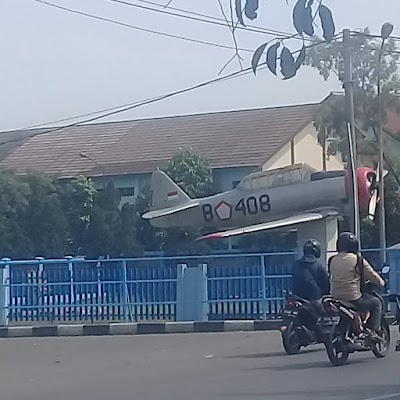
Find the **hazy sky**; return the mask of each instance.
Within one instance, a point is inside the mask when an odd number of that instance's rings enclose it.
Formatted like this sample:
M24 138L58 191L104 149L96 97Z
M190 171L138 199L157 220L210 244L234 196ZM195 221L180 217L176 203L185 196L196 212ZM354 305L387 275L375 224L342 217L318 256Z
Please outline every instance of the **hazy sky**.
M232 51L150 34L75 15L27 0L0 0L0 89L0 130L14 129L103 109L160 95L215 78L221 68L233 55ZM340 87L336 81L324 82L317 72L304 66L296 78L285 82L262 70L256 77L252 74L207 87L119 115L112 119L127 119L279 105L318 101ZM232 39L228 29L117 4L104 0L47 0L53 3L146 28L232 46ZM368 26L377 33L383 23L390 20L395 26L395 33L400 36L400 0L325 0L334 12L338 30L348 27L354 29ZM294 1L288 7L285 0L261 0L260 19L253 21L255 25L292 32L291 12ZM217 0L173 0L172 6L221 17ZM257 33L245 32L238 35L240 47L252 49L272 37ZM239 68L235 61L223 73L231 73ZM249 66L251 54L243 53L245 67ZM167 0L152 0L164 4ZM226 6L230 0L222 0Z

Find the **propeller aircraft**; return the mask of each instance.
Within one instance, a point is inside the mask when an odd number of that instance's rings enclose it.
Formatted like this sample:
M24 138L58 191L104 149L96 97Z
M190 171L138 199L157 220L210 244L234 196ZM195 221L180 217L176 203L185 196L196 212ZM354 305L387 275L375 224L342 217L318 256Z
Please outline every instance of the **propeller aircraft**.
M349 178L346 170L324 171L317 171L306 164L296 164L287 167L253 173L245 177L235 189L208 197L192 199L161 170L154 171L151 179L152 205L150 210L141 216L157 228L171 228L176 227L193 228L210 232L198 239L210 239L225 238L250 233L285 227L290 227L300 224L345 215L349 212ZM356 170L360 211L369 213L367 218L374 219L377 204L379 200L379 176L372 168L362 167Z

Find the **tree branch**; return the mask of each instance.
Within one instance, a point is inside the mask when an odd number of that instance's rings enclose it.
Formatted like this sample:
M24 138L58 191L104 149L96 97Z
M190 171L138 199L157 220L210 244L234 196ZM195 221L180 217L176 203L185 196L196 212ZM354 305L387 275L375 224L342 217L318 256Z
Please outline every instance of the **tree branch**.
M235 55L223 68L220 73L226 68L233 59L237 58L241 70L243 70L243 65L242 63L243 59L240 55L239 53L238 44L235 32L236 27L235 27L233 19L233 11L232 0L229 0L230 4L231 20L232 25L231 25L223 7L222 0L217 0L221 11L222 16L223 16L232 35L233 40L235 48Z

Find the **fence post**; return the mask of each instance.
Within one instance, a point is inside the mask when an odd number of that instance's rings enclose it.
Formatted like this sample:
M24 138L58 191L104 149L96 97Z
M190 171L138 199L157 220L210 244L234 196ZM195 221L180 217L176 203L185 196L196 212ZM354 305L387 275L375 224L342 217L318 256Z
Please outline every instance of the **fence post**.
M1 281L0 296L0 326L5 326L9 324L10 302L10 297L11 299L10 293L11 289L10 284L11 286L10 277L10 266L8 263L12 260L9 258L3 258L2 260L5 264L1 266L0 272L1 276L0 283Z
M39 319L39 315L43 320L44 318L45 311L44 308L44 287L45 283L44 278L44 265L42 261L46 258L42 257L35 257L35 259L39 262L38 266L37 281L36 283L37 287L37 299L39 304L38 305L38 321Z
M262 320L266 320L267 311L266 292L266 283L265 281L266 277L266 273L265 256L261 254L261 280L262 300Z
M76 315L76 311L74 283L74 279L73 260L72 262L73 258L72 256L65 256L64 258L68 260L68 265L70 280L70 298L69 296L70 309L72 312L72 307L74 311L73 314ZM69 315L70 319L72 319L72 315Z
M123 259L121 265L122 269L123 289L122 291L123 295L123 311L124 321L128 323L128 306L130 310L129 299L129 298L127 278L127 261Z
M192 267L185 264L177 264L177 295L176 318L177 321L208 321L208 296L207 273L207 264L197 264Z

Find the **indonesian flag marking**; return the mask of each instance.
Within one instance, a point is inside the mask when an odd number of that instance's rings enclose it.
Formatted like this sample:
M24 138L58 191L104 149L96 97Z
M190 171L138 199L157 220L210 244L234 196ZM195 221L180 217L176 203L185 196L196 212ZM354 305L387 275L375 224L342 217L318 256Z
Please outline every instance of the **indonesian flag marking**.
M168 200L174 200L178 198L178 193L177 191L174 191L167 193L167 196Z

